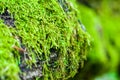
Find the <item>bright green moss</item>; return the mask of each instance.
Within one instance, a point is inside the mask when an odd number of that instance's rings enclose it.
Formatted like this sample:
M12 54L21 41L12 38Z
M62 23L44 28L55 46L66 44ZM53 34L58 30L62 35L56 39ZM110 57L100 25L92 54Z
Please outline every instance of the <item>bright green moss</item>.
M55 80L59 79L62 80L70 78L68 77L73 77L77 72L78 68L80 67L80 63L84 63L83 62L86 58L86 54L90 45L90 42L88 34L84 31L82 30L80 25L78 22L77 14L76 12L68 2L66 5L69 10L66 14L63 9L60 5L57 0L23 0L19 1L17 0L14 0L10 1L0 1L0 13L3 13L5 8L8 7L10 13L15 15L15 22L16 28L8 28L8 26L3 26L3 22L0 22L0 32L1 30L0 39L0 44L1 52L0 57L2 57L0 60L2 63L0 66L0 76L1 80L2 78L7 76L8 79L13 79L13 77L17 80L19 76L18 73L19 69L18 71L19 66L15 63L20 63L19 58L19 56L15 57L12 55L17 55L20 53L16 52L16 54L12 53L12 50L16 51L12 48L12 44L13 45L21 46L19 44L14 37L15 36L20 36L22 39L22 44L24 44L26 48L28 53L32 60L29 61L28 65L29 65L36 62L36 58L39 58L39 60L46 60L46 61L43 66L43 76L44 80L49 80L47 79ZM57 52L58 58L55 62L54 66L57 66L54 70L48 66L50 65L48 61L51 53L50 50L51 48L55 48ZM3 57L3 53L5 57L11 57L11 59L9 60ZM9 69L7 70L4 68L9 66L10 65ZM6 39L6 42L2 40ZM5 46L7 48L4 48L4 44ZM6 72L3 71L6 70ZM7 54L9 53L10 55Z
M15 40L14 40L10 31L9 28L8 28L3 24L1 22L0 27L0 79L5 80L5 79L8 80L10 79L15 80L19 79L18 74L19 69L16 62L15 61L14 57L11 51L13 50L12 47L15 43Z

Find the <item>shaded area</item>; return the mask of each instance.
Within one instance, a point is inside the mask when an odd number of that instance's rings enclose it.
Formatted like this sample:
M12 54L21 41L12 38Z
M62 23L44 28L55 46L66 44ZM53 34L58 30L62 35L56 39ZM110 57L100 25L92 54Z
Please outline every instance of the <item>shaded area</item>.
M6 7L3 13L1 15L0 13L0 18L4 21L4 25L5 24L10 27L10 26L15 27L15 25L14 20L15 22L14 16L10 14L7 7Z

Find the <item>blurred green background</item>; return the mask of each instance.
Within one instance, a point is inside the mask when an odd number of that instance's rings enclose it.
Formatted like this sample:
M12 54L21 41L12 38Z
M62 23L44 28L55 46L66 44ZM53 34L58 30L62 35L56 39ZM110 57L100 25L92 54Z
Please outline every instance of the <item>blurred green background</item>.
M88 58L85 63L84 68L80 68L77 74L72 80L120 80L120 62L119 58L120 54L120 0L78 0L73 2L78 5L76 7L79 11L78 10L79 15L78 16L82 23L86 28L87 32L90 33L92 41L92 48L89 54L88 53Z

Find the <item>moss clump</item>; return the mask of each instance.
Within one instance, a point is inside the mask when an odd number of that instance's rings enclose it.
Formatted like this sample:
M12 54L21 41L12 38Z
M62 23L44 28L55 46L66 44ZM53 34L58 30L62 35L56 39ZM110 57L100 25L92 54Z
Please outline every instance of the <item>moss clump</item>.
M19 77L18 73L20 73L20 77L23 79L28 79L39 78L47 80L49 79L54 80L58 79L62 80L67 79L70 77L72 77L77 73L77 69L79 68L81 62L82 64L85 59L86 59L86 54L89 46L90 46L88 34L84 31L82 30L77 18L77 13L70 4L71 3L63 0L61 0L61 4L60 1L54 0L25 0L27 1L22 0L20 1L14 0L10 1L0 1L0 12L1 14L5 12L6 6L8 9L9 13L11 13L11 16L14 15L15 22L15 26L9 29L10 25L6 25L4 20L0 22L0 32L1 30L0 39L1 43L0 44L0 57L3 59L0 59L1 64L0 67L0 78L3 79L13 79L13 78L17 80ZM40 71L41 72L41 76L37 75L31 75L33 77L29 77L28 72L31 71L31 74L36 68L39 70L38 68L41 68L42 72ZM20 68L20 72L19 70L18 68ZM61 5L64 4L64 6ZM64 10L67 9L67 11ZM37 74L36 71L35 74ZM66 6L65 8L63 7ZM20 50L22 49L23 51Z

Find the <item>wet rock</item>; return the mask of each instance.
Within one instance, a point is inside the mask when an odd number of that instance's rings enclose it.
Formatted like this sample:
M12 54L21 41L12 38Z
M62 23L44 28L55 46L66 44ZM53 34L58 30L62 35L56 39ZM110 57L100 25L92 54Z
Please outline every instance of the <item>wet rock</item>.
M36 67L35 66L31 68L22 68L25 70L21 72L23 73L20 75L21 80L32 80L37 77L42 77L43 76L42 71L42 66L40 65Z

